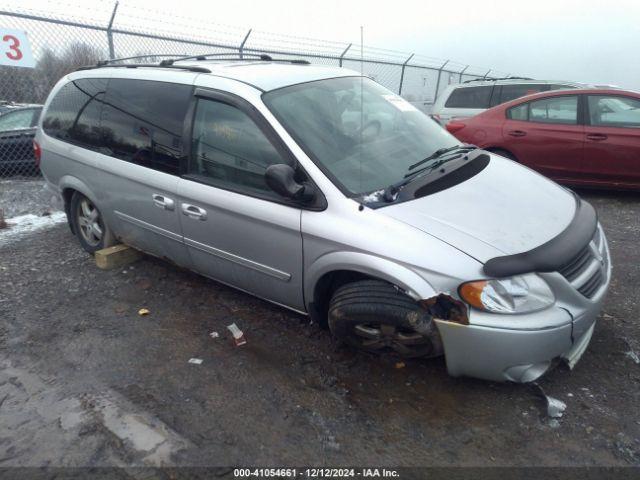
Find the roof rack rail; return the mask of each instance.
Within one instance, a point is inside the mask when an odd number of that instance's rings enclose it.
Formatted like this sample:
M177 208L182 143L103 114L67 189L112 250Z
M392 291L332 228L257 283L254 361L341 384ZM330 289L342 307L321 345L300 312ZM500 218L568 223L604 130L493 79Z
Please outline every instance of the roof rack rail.
M234 61L257 60L271 62L279 62L295 64L307 65L311 62L301 59L278 59L266 54L250 53L244 53L227 52L223 53L201 54L200 55L184 56L171 59L161 60L160 65L173 65L175 62L189 60L193 60L202 61L211 58L221 58L227 61Z
M205 60L209 58L220 58L229 61L242 61L251 59L269 62L282 62L294 64L307 65L311 62L301 59L275 59L266 54L250 53L242 53L229 52L225 53L218 53L195 55L182 56L161 60L158 64L152 63L115 63L129 60L153 58L156 57L173 57L173 55L165 54L149 54L98 61L96 65L83 66L78 68L77 71L106 67L133 68L144 67L167 68L173 68L202 73L211 73L211 70L203 67L174 64L177 62L187 60Z
M100 68L110 67L115 68L128 68L132 69L141 67L146 68L168 68L184 70L199 73L211 73L211 70L203 67L191 66L170 65L150 64L147 63L143 64L137 64L133 63L129 64L112 64L107 61L104 61L94 65L79 67L76 71L90 70Z
M145 55L138 55L129 57L125 57L113 59L102 60L97 62L97 66L98 65L102 66L112 64L116 62L120 62L128 60L145 59L149 58L166 57L171 57L175 55L171 54L147 54Z
M510 76L508 77L487 77L467 80L462 83L466 83L479 82L485 81L489 81L512 80L534 80L533 78L525 77L514 76Z
M264 54L241 54L233 52L227 52L223 53L218 53L206 54L182 56L160 61L161 65L170 65L177 61L192 60L196 60L200 61L205 60L208 58L221 58L232 57L227 60L236 60L255 59L265 61L271 61L273 60L271 56Z

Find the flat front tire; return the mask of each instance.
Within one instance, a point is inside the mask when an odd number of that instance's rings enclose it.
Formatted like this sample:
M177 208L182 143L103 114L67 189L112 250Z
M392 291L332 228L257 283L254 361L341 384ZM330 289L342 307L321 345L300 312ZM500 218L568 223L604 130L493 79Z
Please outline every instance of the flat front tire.
M70 205L70 215L76 235L82 248L87 252L92 254L99 250L107 247L113 245L114 239L111 231L106 224L100 212L90 199L78 192L75 192L72 197Z
M376 280L361 280L341 286L334 293L329 306L328 321L331 332L335 337L356 348L370 352L381 353L388 351L394 352L406 358L431 357L442 354L442 345L439 334L431 316L412 299L402 291L387 282Z

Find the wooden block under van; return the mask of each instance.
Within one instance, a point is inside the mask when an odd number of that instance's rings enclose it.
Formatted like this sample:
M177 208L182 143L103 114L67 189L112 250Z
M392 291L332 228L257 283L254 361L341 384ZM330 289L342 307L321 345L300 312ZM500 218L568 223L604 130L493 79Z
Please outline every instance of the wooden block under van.
M135 262L141 258L143 254L137 250L124 244L120 244L102 249L95 252L95 260L98 268L106 270L122 267Z

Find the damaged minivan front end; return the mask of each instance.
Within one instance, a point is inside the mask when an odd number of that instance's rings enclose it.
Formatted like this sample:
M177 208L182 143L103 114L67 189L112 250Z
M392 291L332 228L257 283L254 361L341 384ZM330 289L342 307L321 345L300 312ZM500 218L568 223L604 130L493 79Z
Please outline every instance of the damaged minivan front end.
M409 202L379 209L384 214L407 223L452 245L476 259L479 267L477 279L462 279L452 295L467 306L465 320L434 317L443 345L448 371L453 376L469 376L498 381L532 382L563 360L573 369L588 345L611 278L611 265L606 238L592 206L574 194L508 161L493 156L485 172L449 190ZM518 191L518 182L523 175L529 175L530 191ZM489 199L476 195L485 190ZM507 178L516 181L509 184Z

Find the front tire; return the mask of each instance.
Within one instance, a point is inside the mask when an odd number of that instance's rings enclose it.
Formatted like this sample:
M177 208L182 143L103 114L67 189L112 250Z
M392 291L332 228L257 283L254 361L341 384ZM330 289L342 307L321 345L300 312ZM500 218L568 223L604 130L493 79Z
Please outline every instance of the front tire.
M82 248L90 254L114 244L114 238L112 232L105 223L102 215L96 206L85 196L76 191L72 197L70 207L70 215L76 235Z
M442 345L439 334L431 316L412 299L403 292L387 282L376 280L361 280L341 286L335 292L329 305L328 321L331 332L337 338L358 349L375 353L382 353L386 351L392 351L406 358L429 357L442 355Z

